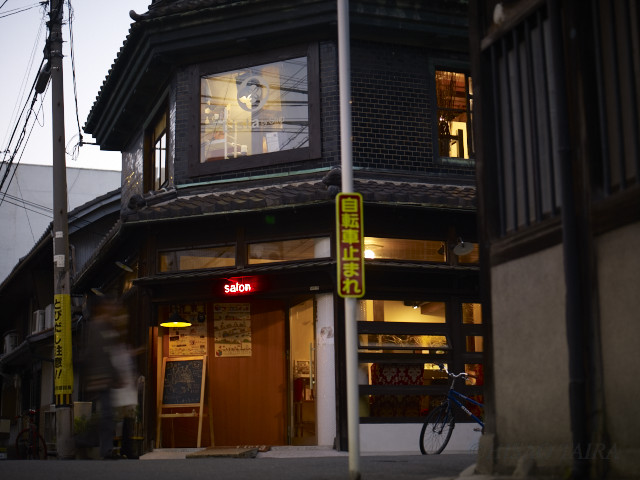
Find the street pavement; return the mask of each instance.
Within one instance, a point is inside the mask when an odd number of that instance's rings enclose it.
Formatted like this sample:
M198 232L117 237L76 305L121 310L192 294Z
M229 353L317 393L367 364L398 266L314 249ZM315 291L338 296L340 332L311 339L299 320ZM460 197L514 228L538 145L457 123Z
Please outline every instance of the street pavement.
M62 460L50 459L45 461L23 460L0 460L0 479L93 480L153 480L228 479L249 480L253 479L268 480L315 480L350 479L348 453L325 449L290 449L260 453L255 458L235 458L216 456L193 456L184 451L158 451L144 456L137 460L128 459L112 460ZM365 480L404 480L455 479L476 462L476 455L467 453L444 453L440 455L426 456L413 454L399 455L361 455L359 460L360 479Z

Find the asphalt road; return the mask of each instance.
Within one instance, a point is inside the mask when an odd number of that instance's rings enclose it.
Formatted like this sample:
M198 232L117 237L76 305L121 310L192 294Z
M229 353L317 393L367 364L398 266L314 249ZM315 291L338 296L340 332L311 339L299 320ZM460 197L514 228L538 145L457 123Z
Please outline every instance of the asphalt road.
M211 458L152 460L64 460L28 461L8 460L0 461L0 479L77 480L81 479L102 480L171 480L210 479L311 480L350 479L348 455L310 458ZM394 480L454 478L477 460L474 454L444 454L433 456L411 455L389 456L360 456L360 476L362 480Z

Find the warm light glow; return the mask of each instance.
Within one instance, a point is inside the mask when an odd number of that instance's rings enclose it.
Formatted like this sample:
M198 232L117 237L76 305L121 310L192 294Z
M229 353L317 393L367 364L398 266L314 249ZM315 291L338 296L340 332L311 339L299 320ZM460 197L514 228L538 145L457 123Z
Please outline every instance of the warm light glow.
M373 259L375 258L375 254L373 250L369 249L366 249L364 255L365 258L368 259Z
M181 321L177 321L173 322L166 322L160 323L160 326L170 328L174 328L187 327L193 325L189 322Z

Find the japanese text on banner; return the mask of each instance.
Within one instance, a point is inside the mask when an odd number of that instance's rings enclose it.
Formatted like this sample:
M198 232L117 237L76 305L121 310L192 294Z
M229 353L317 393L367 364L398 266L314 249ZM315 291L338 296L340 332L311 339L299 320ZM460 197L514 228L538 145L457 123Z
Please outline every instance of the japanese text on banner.
M364 272L363 222L362 196L358 193L339 193L336 198L337 245L338 293L341 297L348 297L359 298L363 296L365 291Z
M71 395L73 391L72 341L71 326L71 304L70 295L66 294L55 294L54 299L54 372L55 395L60 396Z

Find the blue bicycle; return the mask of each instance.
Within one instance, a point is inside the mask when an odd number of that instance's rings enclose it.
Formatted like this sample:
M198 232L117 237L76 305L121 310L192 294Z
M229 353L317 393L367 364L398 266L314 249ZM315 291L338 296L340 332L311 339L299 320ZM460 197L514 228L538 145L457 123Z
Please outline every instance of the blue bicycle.
M440 369L445 371L452 380L445 401L433 409L428 415L422 427L419 440L420 448L422 454L440 454L446 447L451 437L455 424L454 407L458 407L476 422L480 425L482 432L484 429L484 423L479 417L473 414L463 402L483 408L482 404L471 398L456 391L454 387L456 379L461 378L465 379L471 376L465 373L452 374L443 365L439 365Z

